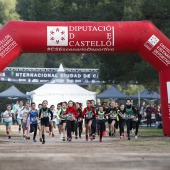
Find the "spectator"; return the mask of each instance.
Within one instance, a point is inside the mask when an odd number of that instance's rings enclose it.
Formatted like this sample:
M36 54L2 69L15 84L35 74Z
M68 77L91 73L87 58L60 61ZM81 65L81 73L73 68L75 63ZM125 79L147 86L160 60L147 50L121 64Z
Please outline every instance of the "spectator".
M146 109L146 113L147 123L147 127L150 125L151 128L151 119L152 109L151 105L148 105Z

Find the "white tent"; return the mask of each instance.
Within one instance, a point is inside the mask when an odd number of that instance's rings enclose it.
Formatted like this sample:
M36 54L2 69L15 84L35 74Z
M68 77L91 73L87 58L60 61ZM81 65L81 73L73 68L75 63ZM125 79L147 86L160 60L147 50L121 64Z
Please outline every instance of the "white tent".
M36 103L38 105L40 102L41 104L43 100L48 100L48 106L52 105L52 104L56 106L59 102L72 100L75 102L79 102L83 104L83 109L86 105L86 101L89 100L96 100L96 93L94 92L89 91L83 88L76 84L45 84L31 92L27 92L28 95L31 95L32 101Z
M50 108L50 105L55 105L55 106L60 102L72 100L75 102L79 102L83 104L83 109L86 105L86 101L89 100L96 100L96 93L94 92L89 91L83 88L76 84L70 83L69 84L65 83L61 84L59 78L58 80L55 76L51 81L46 84L45 84L31 92L27 92L27 95L31 95L32 101L36 103L38 105L40 102L41 104L43 100L48 100L48 105ZM57 75L60 72L65 73L65 71L62 64L60 64ZM65 77L67 78L61 79L61 80L65 80L65 82L68 82L69 78Z

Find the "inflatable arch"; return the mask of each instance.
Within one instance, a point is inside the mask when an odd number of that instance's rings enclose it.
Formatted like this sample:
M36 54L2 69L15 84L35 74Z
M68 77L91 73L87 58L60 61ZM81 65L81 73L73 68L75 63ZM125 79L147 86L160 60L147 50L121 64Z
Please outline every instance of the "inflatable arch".
M160 86L162 110L163 130L165 136L170 136L170 40L149 21L123 22L44 22L10 21L0 30L0 72L20 55L23 53L137 53L159 72Z

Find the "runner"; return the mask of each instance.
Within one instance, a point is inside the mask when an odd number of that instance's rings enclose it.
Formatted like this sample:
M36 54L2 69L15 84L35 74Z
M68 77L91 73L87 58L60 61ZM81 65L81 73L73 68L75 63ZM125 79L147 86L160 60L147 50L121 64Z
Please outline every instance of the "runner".
M132 106L131 99L127 99L126 102L126 106L124 110L125 114L126 123L127 129L128 140L130 140L130 131L132 130L133 126L133 120L135 117L136 113L136 109Z
M103 106L99 106L99 111L97 113L97 120L96 118L97 122L97 128L99 132L99 137L100 135L99 141L102 142L102 138L104 130L105 126L104 128L105 123L106 115L105 117L105 112L103 110Z
M17 117L17 121L19 126L18 133L21 133L21 126L22 122L22 118L21 115L20 117L21 111L24 107L23 105L23 101L21 101L20 100L19 105L16 110Z
M142 119L142 115L141 115L139 106L137 106L135 107L136 111L136 115L135 126L135 139L138 139L138 131L141 119Z
M66 126L66 116L61 115L66 112L67 103L65 102L62 103L62 109L61 106L60 102L57 106L58 110L59 108L57 115L58 120L59 118L60 124L60 140L66 141L65 140Z
M7 110L3 113L4 123L6 127L6 134L7 134L9 139L11 139L11 129L12 119L12 115L15 113L13 112L15 111L11 110L11 106L9 103L7 106Z
M53 105L52 105L51 104L50 109L53 113L53 119L54 120L50 121L49 131L50 130L49 134L50 136L52 131L52 137L54 137L54 127L56 130L56 125L57 111L55 110L55 106Z
M42 136L41 123L41 119L38 118L37 120L38 124L39 136L39 141L42 142ZM39 104L38 106L38 110L40 110L42 108L42 104Z
M33 139L34 142L38 142L36 140L37 131L37 127L38 121L37 122L38 118L38 110L34 108L36 108L36 105L33 101L31 104L31 109L29 113L27 115L26 122L27 122L29 118L30 122L30 133L34 132Z
M94 140L95 138L95 137L97 126L96 118L93 114L92 124L92 128L91 126L92 132L92 136ZM97 110L95 103L95 101L93 100L91 100L91 106L95 111L96 114L96 108Z
M13 117L12 118L13 124L14 126L16 122L17 124L17 118L16 120L17 115L15 114L19 105L19 102L17 101L15 102L17 103L12 106L12 110L14 111Z
M103 108L103 110L106 114L108 107L107 106L107 102L103 102L102 104ZM104 129L103 134L105 137L107 134L106 129L107 117L106 117L104 125Z
M78 102L76 102L76 108L78 115L77 122L76 120L75 127L75 137L77 140L78 136L77 138L78 134L77 130L79 129L79 138L81 138L82 130L83 123L82 108L82 104Z
M53 115L52 111L48 108L47 109L48 101L46 100L44 100L42 104L42 107L39 111L39 118L41 118L41 123L42 137L42 144L45 144L45 136L44 132L47 131L45 132L49 133L49 118L51 114L51 120L53 120Z
M27 119L28 114L30 111L30 104L27 102L26 101L25 107L21 110L21 114L19 115L22 117L23 121L22 121L23 135L23 139L28 139L29 140L30 139L29 132L29 124L30 126L29 121L31 120ZM26 131L26 135L25 133Z
M124 106L125 108L124 104L121 104L120 107L119 114L118 112L119 120L119 127L120 135L120 139L122 139L126 138L126 136L124 132L124 127L126 122L125 121L125 117Z
M93 139L92 134L91 128L92 122L93 117L96 117L97 116L95 112L94 108L91 107L91 100L87 100L86 105L87 103L87 107L85 108L84 109L82 113L82 115L85 119L85 123L86 133L86 141L88 141L88 136L89 134L89 138L92 140Z
M118 110L116 106L116 102L115 101L111 101L110 106L110 107L107 111L106 117L107 115L108 117L109 131L109 136L114 137L115 137L115 124L118 117Z
M69 142L72 140L72 136L71 132L74 131L74 126L75 120L78 116L78 114L76 110L73 105L74 104L73 101L70 100L68 103L68 108L67 108L65 113L62 115L66 115L67 122L66 120L67 126L66 125L67 129L67 138Z

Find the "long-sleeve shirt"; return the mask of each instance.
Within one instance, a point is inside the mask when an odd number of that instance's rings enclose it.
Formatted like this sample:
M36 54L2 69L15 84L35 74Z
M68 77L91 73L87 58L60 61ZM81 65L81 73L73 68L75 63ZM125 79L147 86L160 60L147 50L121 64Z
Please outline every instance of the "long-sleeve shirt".
M73 107L69 107L65 110L67 111L62 115L73 114L73 117L76 118L79 116L75 108Z
M95 108L87 107L85 108L84 109L82 113L82 116L86 118L84 119L89 119L89 114L87 118L87 115L90 111L91 112L92 112L93 115L91 115L97 117L97 115L94 109ZM92 117L91 118L92 120Z

